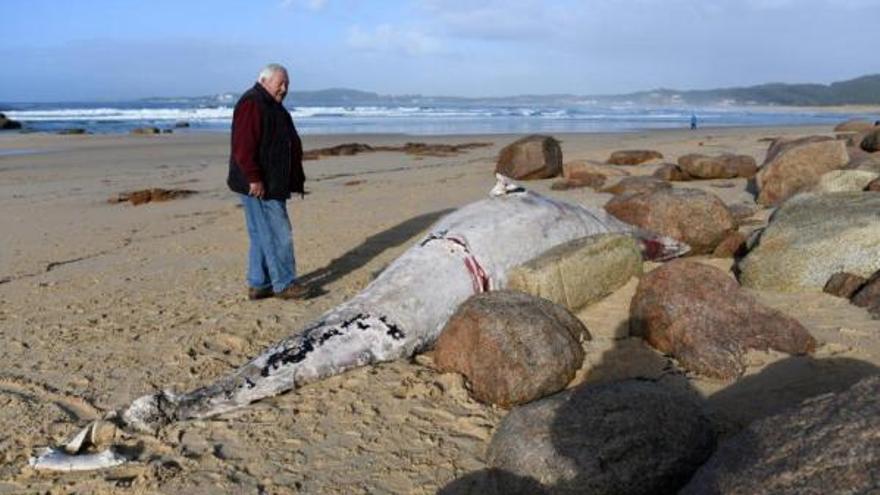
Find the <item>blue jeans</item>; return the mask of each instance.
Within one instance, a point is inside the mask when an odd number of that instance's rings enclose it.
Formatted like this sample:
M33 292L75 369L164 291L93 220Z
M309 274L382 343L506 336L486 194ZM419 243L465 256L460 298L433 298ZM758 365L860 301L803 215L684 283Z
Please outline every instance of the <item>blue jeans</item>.
M258 289L272 288L273 292L279 293L296 281L296 270L291 225L284 200L265 200L241 194L241 202L243 206L250 243L247 280L249 286Z

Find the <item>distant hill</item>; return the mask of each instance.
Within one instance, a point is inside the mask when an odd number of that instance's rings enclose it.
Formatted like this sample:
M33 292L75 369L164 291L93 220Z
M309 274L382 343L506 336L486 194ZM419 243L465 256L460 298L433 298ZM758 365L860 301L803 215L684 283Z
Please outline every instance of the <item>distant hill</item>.
M799 84L771 83L754 86L701 90L658 89L619 95L580 95L564 94L542 95L524 95L484 98L471 98L447 96L401 95L382 95L377 93L343 88L335 88L312 91L293 91L286 101L288 106L452 106L463 105L510 106L525 105L565 106L584 104L629 104L670 106L693 105L736 105L821 106L859 104L871 104L880 105L880 73L825 85L819 84ZM173 103L185 103L202 106L233 105L239 95L234 93L226 93L221 95L186 98L151 98L139 100L150 104Z
M718 89L681 91L664 89L604 97L614 100L624 99L642 103L661 103L665 104L676 102L701 105L723 103L742 105L826 106L831 105L864 104L880 104L880 74L862 76L855 79L825 85L817 84L795 84L773 83L747 87L739 87Z

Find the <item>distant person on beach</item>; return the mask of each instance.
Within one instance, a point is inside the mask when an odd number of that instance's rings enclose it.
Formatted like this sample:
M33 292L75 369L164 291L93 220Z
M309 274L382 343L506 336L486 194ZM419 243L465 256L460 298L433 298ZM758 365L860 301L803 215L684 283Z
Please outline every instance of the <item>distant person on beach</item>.
M695 114L693 112L690 121L690 129L693 130L697 129L697 118Z
M288 91L289 79L287 70L279 64L269 64L262 69L255 84L241 96L235 107L232 122L230 159L227 183L230 189L240 195L250 242L247 273L248 299L255 300L274 296L283 299L303 299L308 297L310 291L306 286L297 282L291 225L286 204L292 193L304 194L305 177L302 165L302 143L289 113L282 103Z

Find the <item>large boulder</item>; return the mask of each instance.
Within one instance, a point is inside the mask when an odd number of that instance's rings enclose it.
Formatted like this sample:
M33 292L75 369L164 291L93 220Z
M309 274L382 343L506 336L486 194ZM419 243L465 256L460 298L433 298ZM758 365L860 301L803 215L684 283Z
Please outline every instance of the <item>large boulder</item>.
M745 287L791 292L807 290L820 292L831 276L842 271L867 278L880 269L880 194L872 192L842 192L819 194L802 194L789 199L774 213L767 228L761 233L758 243L739 264L740 280Z
M795 194L813 187L824 173L845 167L849 160L846 144L842 141L814 136L792 141L778 141L773 143L768 151L766 160L756 175L756 182L759 192L756 201L763 205L775 205Z
M857 292L853 295L851 300L853 304L865 308L871 313L873 317L880 319L880 271L870 277L864 285L859 288Z
M663 155L659 152L652 150L620 150L612 153L607 161L607 163L615 165L638 165L646 162L663 158Z
M844 192L863 191L874 180L880 177L880 173L873 172L865 170L833 170L822 175L817 184L813 189L814 192L824 193L833 192Z
M679 157L678 166L688 175L693 178L704 179L751 178L757 173L757 164L754 158L748 155L725 154L712 156L700 154L689 154Z
M759 420L721 445L708 462L702 467L679 495L702 495L707 494L730 495L811 494L878 494L878 468L880 464L880 375L863 379L844 393L822 395L803 402L798 408Z
M880 151L880 127L878 127L874 130L869 132L865 135L860 144L861 149L870 153Z
M483 293L472 296L459 307L447 323L436 344L434 360L441 370L460 373L467 378L473 396L481 401L507 407L528 402L562 390L574 377L584 358L581 341L590 338L588 331L580 321L563 307L546 300L515 291L504 290Z
M816 342L798 321L759 303L741 289L735 280L719 269L690 260L674 260L642 276L630 306L630 334L641 337L658 350L674 357L687 369L710 377L728 380L740 376L745 370L744 355L748 349L766 350L770 349L793 354L814 352Z
M2 113L0 113L0 130L10 130L21 129L22 127L21 123L17 121L8 118Z
M712 194L700 190L684 189L659 190L648 194L629 194L616 196L607 202L604 208L614 216L626 222L681 241L689 245L693 254L708 254L737 227L730 212L721 200Z
M495 172L519 180L545 179L558 176L562 170L562 153L559 141L550 136L532 135L518 140L507 146L500 151Z
M659 190L667 190L672 188L672 184L656 177L648 176L633 176L622 178L616 183L600 191L616 195L633 194L643 194L653 192Z
M585 385L512 410L497 428L487 452L487 461L491 468L490 474L495 480L500 494L614 494L645 495L675 493L710 454L714 445L714 434L697 401L689 395L648 381L632 380L602 385Z
M834 132L844 133L849 132L855 133L869 131L874 128L873 122L862 119L852 119L839 124L834 128Z
M642 256L633 236L621 234L603 234L574 240L548 250L539 256L514 269L509 273L507 287L552 301L574 311L579 309L608 295L623 285L632 277L642 274Z

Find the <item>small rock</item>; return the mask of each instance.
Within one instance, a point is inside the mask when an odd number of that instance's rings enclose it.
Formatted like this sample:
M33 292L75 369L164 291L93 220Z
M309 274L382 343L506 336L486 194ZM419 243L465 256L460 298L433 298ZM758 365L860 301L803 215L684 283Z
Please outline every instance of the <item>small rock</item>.
M652 150L623 150L613 152L607 161L607 163L615 165L638 165L650 161L663 158L663 155L659 152Z
M726 153L714 156L699 154L689 154L679 157L678 162L679 168L692 178L699 179L712 179L749 178L753 177L757 171L757 164L753 157L746 155L738 155Z
M612 186L603 189L600 191L616 195L633 194L644 194L653 192L659 190L667 190L673 188L670 183L655 177L647 176L634 176L632 177L625 177Z
M550 136L532 135L516 141L505 147L500 151L495 172L517 180L526 180L550 178L560 175L562 168L562 152L558 141Z
M564 190L587 187L598 189L605 183L606 177L599 174L582 174L574 178L569 178L558 180L551 185L551 190Z
M865 187L865 191L878 192L880 192L880 179L876 179L872 181Z
M568 162L562 164L562 176L565 178L576 178L581 175L592 175L597 174L609 177L613 177L630 176L629 172L618 167L611 166L603 162L599 162L590 160L576 160Z
M823 289L824 292L835 296L848 299L854 295L868 280L863 277L849 273L843 272L838 272L831 276Z
M87 134L86 129L82 128L69 128L63 129L58 131L57 134L62 135L82 135Z
M0 113L0 130L17 130L22 128L22 124L20 122L7 118L4 114Z
M692 396L648 381L630 380L610 384L581 386L512 410L498 426L487 451L487 461L491 468L490 474L502 494L564 493L649 495L676 492L711 454L715 438L709 422Z
M188 128L190 127L190 123L186 121L177 121L179 122L175 122L174 127L177 128Z
M652 176L665 181L671 181L675 182L682 181L689 181L693 178L689 175L676 164L669 163L665 163L655 170Z
M153 135L160 134L161 132L160 128L147 126L143 127L135 128L130 131L130 134L137 135Z
M741 376L746 366L744 358L747 349L765 350L771 349L792 354L812 353L816 346L815 340L798 321L759 303L739 287L735 280L719 269L689 260L674 260L644 275L640 281L630 306L630 329L632 335L641 337L661 352L672 355L687 369L710 377L727 380Z
M462 373L469 382L473 396L481 401L507 407L528 402L561 390L571 381L582 364L584 355L580 342L589 338L589 334L581 322L564 308L549 301L515 291L502 290L476 294L463 303L448 321L436 344L434 356L438 369Z

